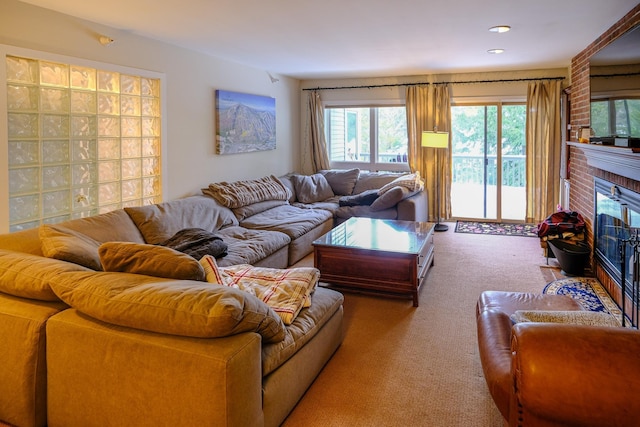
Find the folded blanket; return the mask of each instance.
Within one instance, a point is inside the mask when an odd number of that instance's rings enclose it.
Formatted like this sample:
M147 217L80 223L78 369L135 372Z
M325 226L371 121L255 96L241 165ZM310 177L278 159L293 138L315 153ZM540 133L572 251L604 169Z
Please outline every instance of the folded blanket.
M233 209L268 200L288 200L291 196L291 191L276 177L272 175L253 180L244 180L232 182L225 182L211 183L208 187L202 189L203 194L213 198L222 205Z
M359 194L352 195L346 196L342 196L339 200L339 206L353 206L370 205L379 197L377 188L370 190L366 190Z
M256 267L246 264L242 264L225 267L218 267L215 259L209 256L204 256L200 261L205 271L207 282L233 287L251 293L271 307L278 315L285 325L290 325L302 309L311 306L311 295L315 290L319 280L320 274L318 269L311 267L300 267L284 269L261 267Z
M226 256L228 247L226 243L218 236L211 232L197 228L188 228L179 231L173 236L165 241L158 244L187 254L198 260L205 255L210 255L216 258L220 258Z

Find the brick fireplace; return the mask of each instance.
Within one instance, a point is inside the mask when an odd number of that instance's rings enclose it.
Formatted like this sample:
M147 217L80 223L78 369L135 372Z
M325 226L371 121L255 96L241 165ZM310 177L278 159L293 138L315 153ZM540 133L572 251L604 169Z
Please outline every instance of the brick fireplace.
M594 192L594 177L598 178L623 187L640 194L640 175L618 166L620 162L609 157L606 149L601 152L590 150L587 144L571 143L569 147L569 155L570 209L581 212L587 224L586 237L593 245ZM629 30L640 23L640 4L639 4L579 54L572 59L571 68L571 82L569 98L569 118L572 130L568 134L568 140L577 141L576 130L582 126L590 127L590 73L589 60L593 55ZM621 290L595 259L592 263L592 268L600 282L604 285L615 300L620 304L621 300ZM622 164L629 164L636 168L633 157L622 159ZM636 159L638 164L640 168L640 159Z

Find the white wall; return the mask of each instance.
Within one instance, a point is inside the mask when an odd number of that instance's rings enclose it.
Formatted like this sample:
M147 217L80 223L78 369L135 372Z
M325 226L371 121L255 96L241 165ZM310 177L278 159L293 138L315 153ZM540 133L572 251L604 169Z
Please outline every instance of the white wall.
M299 169L300 101L298 80L277 75L280 81L272 84L266 70L261 70L222 60L181 48L134 35L126 31L102 26L13 0L0 0L0 44L46 52L87 60L164 73L166 93L162 94L165 104L163 145L166 153L163 159L165 173L163 190L165 201L197 193L210 182L257 178L271 174L279 175ZM276 97L277 142L275 150L233 155L215 155L215 89L221 89ZM97 38L101 33L113 38L116 42L107 47L100 45ZM6 150L0 153L0 164L6 163Z

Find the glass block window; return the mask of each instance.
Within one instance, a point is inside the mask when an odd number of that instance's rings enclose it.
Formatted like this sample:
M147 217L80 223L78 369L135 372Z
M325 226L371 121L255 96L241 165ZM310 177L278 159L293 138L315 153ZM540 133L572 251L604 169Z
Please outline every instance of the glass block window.
M9 230L14 231L36 227L42 224L95 215L124 207L157 203L161 201L161 116L159 79L89 67L7 55L6 62L9 194Z

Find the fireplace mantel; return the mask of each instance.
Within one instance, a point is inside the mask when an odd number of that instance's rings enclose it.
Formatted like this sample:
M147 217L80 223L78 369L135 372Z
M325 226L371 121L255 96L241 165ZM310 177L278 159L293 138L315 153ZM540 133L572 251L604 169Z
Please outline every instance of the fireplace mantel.
M610 146L585 143L571 142L567 142L568 145L575 147L583 151L586 157L587 165L638 181L640 181L640 153L634 153L631 148Z

